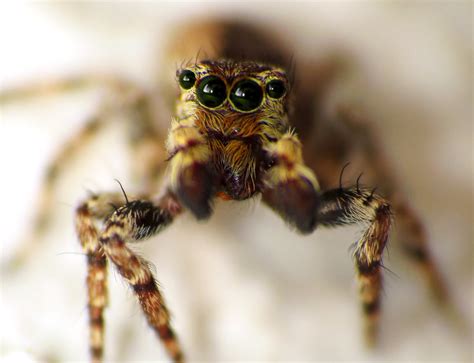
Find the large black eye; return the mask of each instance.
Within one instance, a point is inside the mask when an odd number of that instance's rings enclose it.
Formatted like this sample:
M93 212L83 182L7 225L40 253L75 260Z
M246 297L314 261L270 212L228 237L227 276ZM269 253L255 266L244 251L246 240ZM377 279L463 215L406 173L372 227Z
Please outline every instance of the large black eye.
M192 88L195 83L196 79L195 75L192 71L188 70L185 70L180 73L179 78L179 83L181 87L185 89L189 89Z
M230 100L235 107L239 110L244 111L250 111L255 109L259 107L261 103L263 98L263 94L262 89L256 82L248 79L243 79L235 84L231 91L230 96Z
M207 76L201 80L197 88L197 97L200 103L210 108L215 108L222 104L226 98L226 85L219 77L215 76Z
M272 80L267 84L266 89L267 93L271 98L278 99L282 97L285 94L286 90L284 82L280 80Z

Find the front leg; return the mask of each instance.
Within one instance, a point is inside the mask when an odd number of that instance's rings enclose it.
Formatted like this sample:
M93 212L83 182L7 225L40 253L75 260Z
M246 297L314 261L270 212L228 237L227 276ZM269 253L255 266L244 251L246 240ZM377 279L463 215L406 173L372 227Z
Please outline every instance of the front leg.
M116 194L104 194L92 196L78 207L76 217L76 229L82 246L87 255L88 271L87 279L91 361L96 362L102 361L104 340L104 323L103 312L107 302L106 268L108 260L113 263L122 277L129 283L136 295L144 313L151 327L155 330L173 361L178 362L183 360L183 355L179 343L171 326L169 313L157 283L151 272L148 262L134 253L126 244L142 240L156 234L172 222L176 216L182 212L182 207L172 192L166 192L158 201L139 200L123 203L123 196ZM101 233L95 224L103 220L103 228Z
M128 243L145 239L157 233L170 224L177 215L181 213L182 208L174 195L168 192L156 204L146 200L137 200L127 203L122 207L116 210L108 219L100 236L99 241L106 255L113 263L122 277L129 283L137 297L149 324L155 331L163 343L170 357L176 362L180 362L184 360L180 345L170 323L170 315L156 281L150 269L149 263L144 259L136 255L127 245Z
M366 189L353 188L345 189L339 188L324 192L321 196L321 203L316 213L318 224L331 227L353 224L366 224L367 226L361 238L355 243L353 256L357 271L358 286L364 317L364 334L367 345L371 346L375 344L377 336L380 307L380 303L382 284L382 262L383 252L387 242L392 220L392 216L389 203L381 197Z
M365 118L359 111L349 107L340 107L338 114L341 121L357 141L357 147L362 151L367 163L367 168L374 176L375 183L384 191L384 195L390 200L397 218L397 228L400 235L399 242L404 252L420 271L424 277L432 295L441 306L453 313L455 318L459 318L459 313L449 294L449 289L430 248L428 237L422 217L418 213L405 193L401 184L397 177L396 172L392 167L391 162L384 151L380 142L376 131L370 121Z
M357 276L365 323L365 335L367 343L371 345L375 343L380 305L380 296L382 285L382 256L388 237L391 224L391 213L389 203L381 197L366 189L354 188L347 189L343 188L320 192L318 184L314 175L303 163L301 151L301 144L294 134L288 133L275 143L265 149L274 165L265 173L265 185L262 191L263 201L282 216L287 221L303 233L308 233L314 230L318 225L329 226L336 226L361 223L367 226L361 238L356 242L353 255L357 271Z

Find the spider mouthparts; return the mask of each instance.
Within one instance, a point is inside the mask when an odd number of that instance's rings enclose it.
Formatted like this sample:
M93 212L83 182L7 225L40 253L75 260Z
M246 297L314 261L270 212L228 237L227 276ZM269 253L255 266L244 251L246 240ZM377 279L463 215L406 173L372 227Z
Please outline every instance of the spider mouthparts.
M176 191L178 197L185 207L189 209L194 215L199 220L207 219L210 215L212 211L210 200L212 196L212 174L207 165L199 163L195 163L182 170L178 178L178 183Z

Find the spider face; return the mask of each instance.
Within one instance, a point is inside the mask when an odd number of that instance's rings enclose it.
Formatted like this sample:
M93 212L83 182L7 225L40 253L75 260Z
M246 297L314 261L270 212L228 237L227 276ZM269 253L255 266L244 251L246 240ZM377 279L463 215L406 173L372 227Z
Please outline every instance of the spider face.
M178 70L177 76L180 92L177 104L177 116L181 124L187 119L198 128L210 150L211 170L220 180L218 194L227 199L247 199L259 190L259 176L266 167L263 150L267 144L276 140L288 127L287 111L288 107L289 82L283 69L253 62L237 62L229 60L220 60L216 61L202 61Z

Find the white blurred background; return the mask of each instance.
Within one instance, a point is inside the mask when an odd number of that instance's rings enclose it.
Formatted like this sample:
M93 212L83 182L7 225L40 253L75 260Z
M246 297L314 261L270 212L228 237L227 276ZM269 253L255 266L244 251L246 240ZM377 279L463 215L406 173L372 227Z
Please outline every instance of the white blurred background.
M434 254L464 315L470 331L458 331L434 306L417 271L402 257L393 238L385 262L396 275L386 274L380 347L370 354L363 349L353 267L348 248L357 236L358 229L320 230L304 238L291 233L280 219L254 201L246 203L217 203L215 215L208 224L197 223L187 215L157 237L140 245L139 250L156 266L156 274L174 317L174 324L190 361L276 361L315 360L472 361L473 282L472 225L472 8L471 2L450 2L230 3L183 2L175 3L1 3L0 8L0 88L60 75L105 70L128 76L149 87L156 78L153 73L159 65L155 50L165 43L169 30L191 19L218 14L234 15L286 31L299 53L318 55L336 46L348 51L357 65L355 80L346 92L351 101L362 103L370 112L409 195L426 222ZM57 211L51 232L41 241L42 251L15 276L1 276L1 359L8 361L87 361L87 321L85 280L85 261L73 231L73 209L86 190L117 190L116 177L129 189L133 189L127 172L128 162L122 129L109 129L72 165L60 184L55 201ZM101 98L97 89L1 106L0 133L2 261L6 261L30 224L41 179L49 159L97 107ZM106 358L111 361L138 361L167 360L161 346L148 328L132 293L114 270L110 274L110 305L106 317L107 327Z

